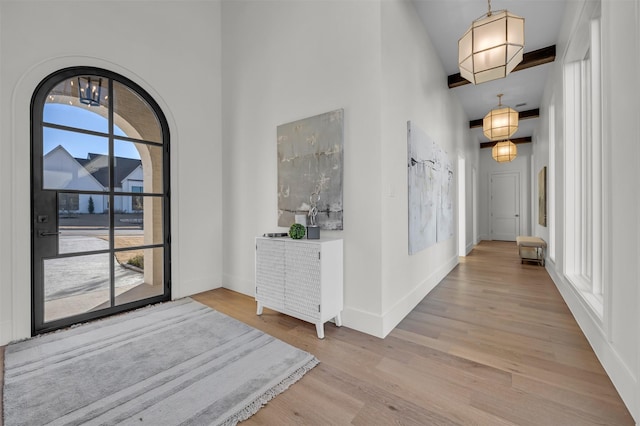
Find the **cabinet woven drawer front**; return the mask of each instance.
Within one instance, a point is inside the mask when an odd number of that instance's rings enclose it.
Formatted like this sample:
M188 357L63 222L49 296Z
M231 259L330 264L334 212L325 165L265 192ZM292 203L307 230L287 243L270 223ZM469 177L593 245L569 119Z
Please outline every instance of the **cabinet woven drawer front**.
M285 262L286 266L285 277L285 307L290 310L318 319L320 318L319 306L320 302L320 253L320 249L319 245L300 243L287 244L285 252Z
M284 258L284 241L257 240L257 245L258 255L256 258L256 300L275 308L283 308L285 267Z

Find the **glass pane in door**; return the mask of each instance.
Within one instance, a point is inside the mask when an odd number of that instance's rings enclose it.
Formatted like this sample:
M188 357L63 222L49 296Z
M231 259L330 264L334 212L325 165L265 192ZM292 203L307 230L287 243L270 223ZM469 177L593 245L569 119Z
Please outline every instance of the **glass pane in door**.
M159 194L163 194L163 150L161 145L138 143L128 141L114 140L114 150L116 158L116 169L115 186L121 188L123 192L137 192L130 189L133 187L139 187L141 192Z
M109 196L98 194L68 193L58 192L58 253L63 254L105 250L109 249L109 215L105 208Z
M127 248L146 245L155 245L162 244L164 240L163 235L163 201L161 197L136 195L131 195L127 196L118 196L114 197L114 205L123 207L123 212L115 215L114 229L116 249Z
M114 271L116 291L116 305L123 304L155 296L162 295L164 291L163 268L163 257L164 253L162 247L152 248L118 251L115 254L117 261L114 267Z
M114 96L113 103L115 124L124 130L128 137L138 139L159 143L163 143L163 135L161 126L155 111L143 97L130 88L114 80L113 87ZM128 118L126 126L120 121L119 117L124 117Z
M104 133L108 133L108 102L109 80L101 77L85 75L68 78L58 83L47 95L44 108L43 122L47 123Z
M110 257L109 253L97 254L49 259L44 259L44 317L46 322L84 313L90 311L109 307L110 299Z
M43 189L55 189L97 191L109 191L109 173L108 138L81 133L51 128L43 128L43 156L42 160L43 170Z

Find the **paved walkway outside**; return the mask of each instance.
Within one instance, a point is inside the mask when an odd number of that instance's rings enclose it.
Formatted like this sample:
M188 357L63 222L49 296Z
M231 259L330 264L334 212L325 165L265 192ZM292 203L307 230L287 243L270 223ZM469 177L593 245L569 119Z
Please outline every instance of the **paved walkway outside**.
M110 254L104 253L45 260L44 268L45 280L44 288L45 292L45 321L56 319L89 311L109 301L110 287ZM79 253L88 251L109 249L109 242L95 236L79 235L64 235L59 236L59 247L60 253ZM121 266L116 259L114 272L116 296L144 284L144 274Z

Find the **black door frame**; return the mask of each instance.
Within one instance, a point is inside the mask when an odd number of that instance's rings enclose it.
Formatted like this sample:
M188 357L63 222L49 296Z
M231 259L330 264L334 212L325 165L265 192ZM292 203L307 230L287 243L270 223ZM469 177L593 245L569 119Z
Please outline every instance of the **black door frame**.
M170 174L169 144L170 140L169 128L165 116L157 103L142 87L122 75L101 68L80 66L62 69L47 76L38 86L34 92L31 102L31 275L31 333L35 335L51 331L72 325L134 309L154 303L171 300ZM43 114L47 96L56 85L68 78L85 75L94 75L103 77L109 81L109 130L107 134L99 134L109 140L111 186L108 193L110 201L109 205L113 206L114 194L132 195L113 191L113 145L115 139L139 143L144 141L131 138L115 137L113 129L113 82L118 82L134 92L146 101L157 117L162 133L163 189L162 193L163 239L161 244L149 244L147 248L163 247L163 294L118 305L114 304L113 256L111 256L110 280L111 300L110 307L96 311L92 311L47 322L44 321L44 259L37 253L43 246L57 254L51 258L67 257L57 252L58 240L58 226L57 203L59 193L74 193L67 189L43 190ZM105 253L114 254L114 211L110 209L109 220L110 246L109 250L87 252L88 254ZM44 215L38 211L50 209L51 203L55 203L56 214ZM158 196L158 194L135 193L139 196ZM47 124L47 127L60 128L65 127ZM86 134L97 134L87 130ZM84 193L89 191L74 191Z

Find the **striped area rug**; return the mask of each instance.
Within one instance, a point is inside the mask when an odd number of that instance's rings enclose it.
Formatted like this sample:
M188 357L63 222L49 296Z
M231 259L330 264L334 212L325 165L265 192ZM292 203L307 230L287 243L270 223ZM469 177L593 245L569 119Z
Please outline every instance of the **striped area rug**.
M251 416L271 399L288 388L319 362L315 357L188 298L154 306L9 345L5 353L4 410L5 425L130 424L171 425L232 425Z

